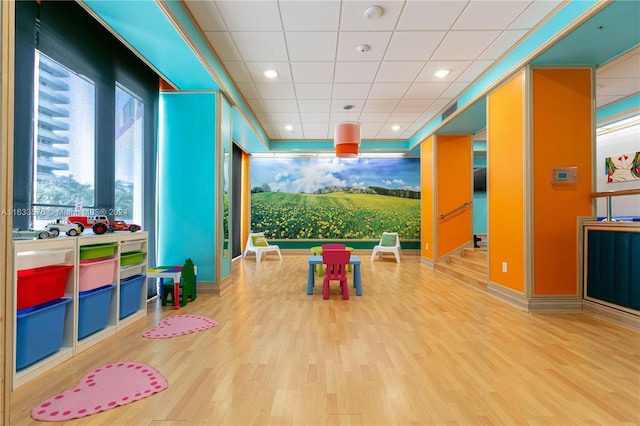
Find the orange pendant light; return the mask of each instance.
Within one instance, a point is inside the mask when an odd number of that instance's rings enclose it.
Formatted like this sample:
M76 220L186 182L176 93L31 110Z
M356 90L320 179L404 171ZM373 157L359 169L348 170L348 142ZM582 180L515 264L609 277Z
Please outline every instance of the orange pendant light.
M359 122L349 121L335 124L334 135L334 145L336 152L336 156L342 158L355 158L358 154L358 149L361 142L361 130ZM352 106L348 105L343 108L346 110L350 109Z

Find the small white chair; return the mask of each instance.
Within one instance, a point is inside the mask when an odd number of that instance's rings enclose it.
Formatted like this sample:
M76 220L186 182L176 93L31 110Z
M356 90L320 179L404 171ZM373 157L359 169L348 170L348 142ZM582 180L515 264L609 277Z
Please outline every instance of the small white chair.
M394 253L397 263L400 263L401 251L400 240L397 232L383 232L382 236L378 245L374 246L371 258L372 262L378 254L381 256L385 253Z
M270 245L262 232L259 233L251 233L249 234L245 250L243 254L243 259L250 252L254 252L256 256L256 261L258 264L261 260L262 254L272 251L276 251L281 261L282 259L281 253L278 245Z

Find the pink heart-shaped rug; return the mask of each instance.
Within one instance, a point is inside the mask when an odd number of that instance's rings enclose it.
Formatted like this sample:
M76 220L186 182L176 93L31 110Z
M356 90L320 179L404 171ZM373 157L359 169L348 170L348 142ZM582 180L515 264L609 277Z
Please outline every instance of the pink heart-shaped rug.
M121 362L101 366L83 377L75 388L67 390L44 401L32 410L31 415L34 419L44 421L63 421L83 417L107 410L139 400L161 391L168 387L168 382L162 374L152 367L138 362Z
M194 315L176 315L164 319L155 327L144 332L142 336L149 338L169 338L192 333L216 326L219 322L205 317Z

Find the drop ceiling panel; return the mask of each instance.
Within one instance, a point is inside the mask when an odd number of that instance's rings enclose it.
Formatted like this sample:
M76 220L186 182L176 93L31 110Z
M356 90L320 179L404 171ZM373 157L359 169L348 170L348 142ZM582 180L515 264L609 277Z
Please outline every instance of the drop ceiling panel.
M366 83L335 83L333 86L333 99L342 100L347 100L351 99L358 100L362 100L367 99L371 84Z
M394 99L397 101L402 98L404 94L408 89L411 83L374 83L371 88L369 95L369 99Z
M364 105L362 111L367 112L386 112L388 113L394 111L399 101L396 99L368 99Z
M336 54L337 32L286 32L286 38L288 53L288 59L291 61L334 61Z
M470 1L467 6L453 26L453 30L501 30L508 27L527 7L532 2L523 0L517 0L513 1L505 0L500 1L487 0L483 1Z
M295 99L296 97L293 84L279 83L256 83L255 86L260 96L263 100L274 99Z
M315 112L329 112L331 109L331 101L327 99L325 100L298 100L297 102L299 109L300 113Z
M281 31L282 27L279 13L278 2L274 0L260 0L256 1L219 1L215 2L217 8L228 30L233 32L236 31L257 32L266 31Z
M410 31L404 32L395 32L391 39L388 50L384 58L387 61L425 61L429 59L442 40L446 33L443 31L426 31L424 32Z
M283 34L280 32L233 32L231 35L236 47L245 61L264 62L273 61L277 62L288 61L288 57Z
M206 32L205 35L216 54L222 61L241 61L242 57L236 47L230 34L225 32Z
M334 62L290 62L293 79L296 83L331 83L333 80L334 66Z
M405 139L442 112L463 91L534 28L565 6L563 0L388 0L377 2L358 0L186 0L183 4L228 72L232 80L270 138L292 140L332 138L333 124L340 121L363 119L363 138ZM609 103L638 90L640 66L638 53L598 68L597 104ZM554 53L541 57L541 63L557 61L561 58L586 56L593 48L586 42L592 34L584 29L579 36L567 37L581 42L579 46L568 49L560 42ZM618 39L623 35L609 20L615 13L604 13L609 31L597 34ZM606 12L616 7L630 11L619 20L625 21L637 6L617 1L602 9ZM378 19L366 19L364 9L373 4L381 5L383 12ZM266 68L277 69L279 77L270 81L263 74ZM433 76L438 69L450 69L450 74L442 79ZM371 45L369 52L359 53L356 46L363 43ZM608 46L599 39L596 44L598 52ZM297 125L293 133L283 129L285 124ZM343 111L344 104L354 105L350 113ZM401 124L401 129L393 133L390 125Z
M407 91L404 97L407 99L418 99L422 98L431 99L435 99L439 97L449 85L449 83L414 83Z
M285 31L337 31L340 17L340 1L285 1L279 2L282 21L282 25Z
M295 91L297 99L307 99L314 100L331 99L331 93L332 85L328 83L295 83Z
M449 30L468 1L448 0L446 1L409 1L405 3L405 7L398 23L396 30L403 31L422 31L445 30Z
M392 83L403 82L413 82L426 63L422 61L387 61L381 63L375 78L375 82L388 82Z
M299 113L298 104L295 99L287 100L282 100L269 99L262 101L262 102L267 112L294 113Z
M340 83L353 83L372 82L374 79L378 69L379 62L336 62L334 81Z

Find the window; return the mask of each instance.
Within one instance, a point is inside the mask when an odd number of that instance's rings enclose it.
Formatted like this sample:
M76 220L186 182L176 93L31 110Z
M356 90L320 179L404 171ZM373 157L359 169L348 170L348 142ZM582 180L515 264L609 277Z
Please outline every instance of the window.
M34 116L34 150L33 172L34 180L33 203L36 214L32 215L34 227L40 228L53 219L68 215L75 209L83 206L92 208L95 204L95 170L94 166L95 150L95 86L92 81L77 74L36 50L34 65Z
M141 100L122 85L117 84L115 92L115 195L114 216L118 219L128 220L136 224L141 224L143 213L142 205L143 195L143 184L142 180L143 172L144 106Z

